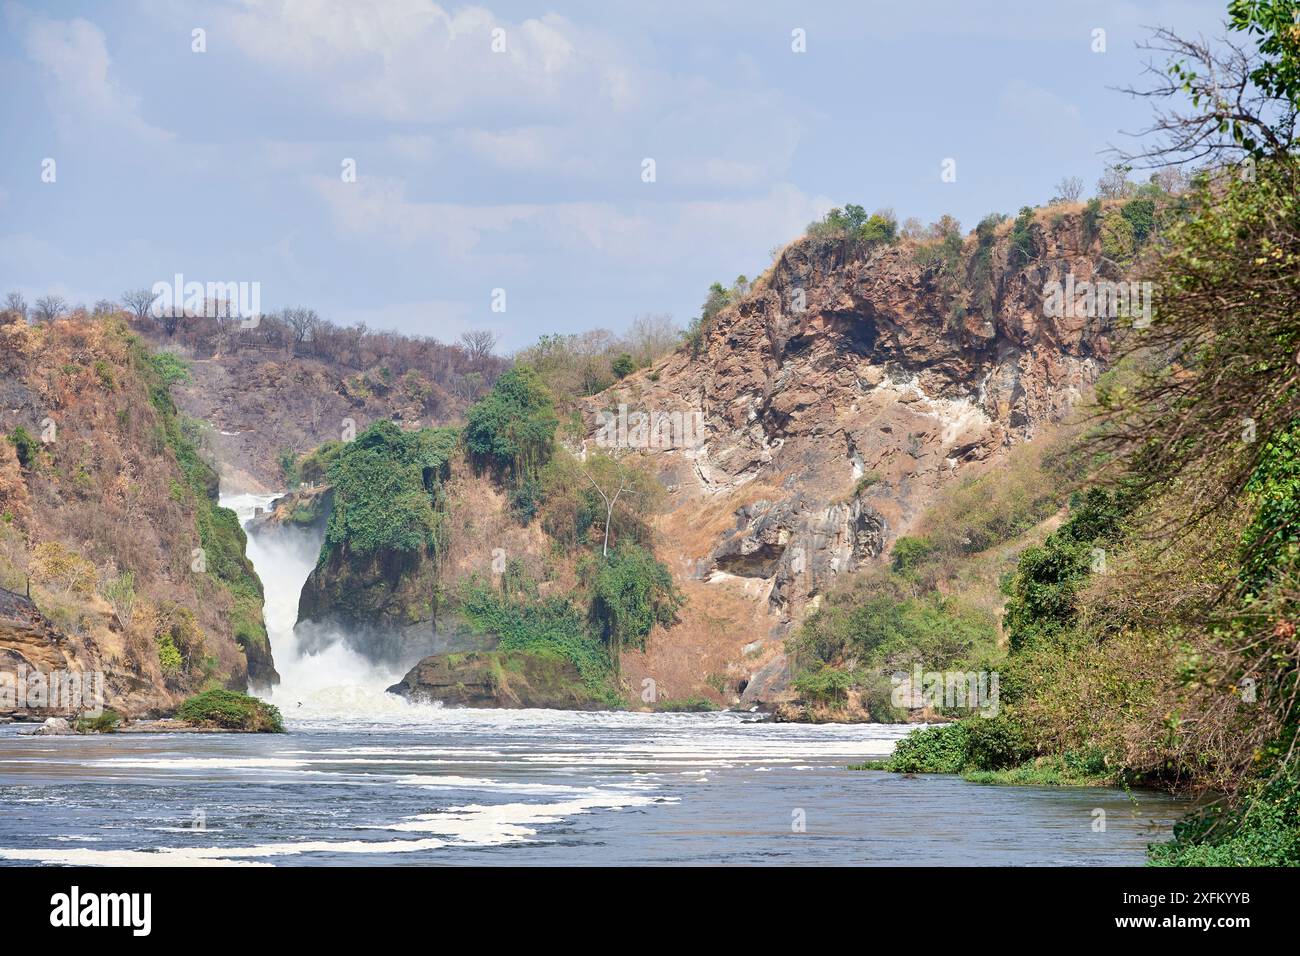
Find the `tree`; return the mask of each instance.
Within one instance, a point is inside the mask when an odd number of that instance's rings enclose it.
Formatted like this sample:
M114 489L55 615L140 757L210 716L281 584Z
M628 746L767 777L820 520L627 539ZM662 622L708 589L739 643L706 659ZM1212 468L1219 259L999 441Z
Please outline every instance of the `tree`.
M1053 204L1058 202L1071 203L1077 202L1082 195L1084 186L1083 180L1076 176L1068 176L1059 180L1055 187L1056 195Z
M498 340L496 334L487 329L476 329L462 333L460 340L473 367L479 368L491 357Z
M1295 0L1231 0L1228 7L1231 34L1214 47L1205 38L1185 39L1162 27L1141 48L1164 56L1164 65L1148 63L1146 73L1158 78L1149 88L1126 88L1128 94L1157 101L1187 100L1192 108L1156 106L1154 122L1138 134L1144 142L1134 152L1115 150L1122 159L1160 166L1207 162L1218 165L1249 157L1255 160L1290 158L1296 145L1297 118L1300 111L1300 28L1297 24L1300 6Z
M1108 165L1097 183L1097 195L1104 199L1116 199L1125 198L1131 194L1134 188L1127 175L1133 167L1120 163Z
M644 516L653 512L657 506L662 490L656 479L640 466L627 450L611 453L592 453L579 471L603 501L605 511L602 550L602 557L608 557L611 529L620 505L625 512L639 511Z
M27 319L28 307L26 301L22 295L16 291L8 293L5 303L5 311L13 312L18 315L23 319Z
M33 315L38 322L52 322L67 311L67 302L63 297L53 294L38 298L35 302L33 309Z
M320 325L320 318L314 310L302 307L295 307L282 309L282 318L292 331L294 346L312 341L314 336Z
M150 308L155 298L153 293L148 287L125 291L121 297L121 302L130 310L137 320L142 321L148 316Z
M590 616L608 647L615 672L619 670L622 649L629 644L643 650L646 639L656 623L666 627L676 621L678 611L684 600L673 584L671 573L651 552L634 544L624 542L619 544L613 555L595 565L589 562L582 570L592 593Z
M611 371L619 380L632 373L636 369L636 364L631 355L627 353L621 353L611 364Z
M508 471L517 482L534 476L549 458L558 421L550 393L536 371L527 367L516 367L499 378L490 393L469 409L464 433L467 447L477 462L487 464L497 471Z

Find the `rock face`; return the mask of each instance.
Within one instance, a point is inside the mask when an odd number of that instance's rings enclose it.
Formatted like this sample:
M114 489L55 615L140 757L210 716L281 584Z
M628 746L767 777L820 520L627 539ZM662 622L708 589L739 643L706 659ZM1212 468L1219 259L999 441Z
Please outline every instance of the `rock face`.
M802 239L790 245L746 296L716 314L694 354L686 347L589 401L590 448L599 432L599 411L626 404L629 414L681 413L703 419L703 439L682 447L649 447L672 499L659 525L689 595L685 634L693 628L691 608L731 607L732 648L725 673L745 704L769 702L788 678L779 646L837 576L881 558L945 484L988 468L1012 444L1032 437L1043 424L1061 419L1108 363L1113 319L1045 315L1043 290L1048 283L1122 278L1101 254L1097 239L1087 241L1077 212L1044 212L1030 228L1035 256L1012 265L1007 222L990 244L967 238L961 275L954 278L917 263L915 243L870 246L837 239ZM633 680L681 670L679 682L693 675L652 649L645 662L628 667ZM988 266L982 274L973 265L981 255Z
M561 656L512 651L492 651L429 656L416 664L398 684L387 690L418 703L441 703L447 706L485 708L593 709L597 706L587 691L575 666Z

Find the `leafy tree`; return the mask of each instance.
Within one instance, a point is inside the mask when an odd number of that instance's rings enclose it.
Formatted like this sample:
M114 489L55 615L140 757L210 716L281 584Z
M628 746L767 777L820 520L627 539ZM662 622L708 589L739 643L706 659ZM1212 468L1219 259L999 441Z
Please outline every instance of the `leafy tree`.
M617 671L622 650L629 645L643 650L646 638L655 624L666 626L673 624L684 599L675 587L670 571L648 551L634 544L621 543L607 560L597 562L592 559L582 569L592 595L590 616L594 626L607 647Z
M617 379L621 379L632 373L635 369L636 365L631 355L627 353L621 353L611 364L611 370Z
M499 472L507 472L515 480L536 476L549 458L558 421L551 395L536 371L528 367L516 367L500 377L490 393L470 408L464 432L466 445L475 461Z

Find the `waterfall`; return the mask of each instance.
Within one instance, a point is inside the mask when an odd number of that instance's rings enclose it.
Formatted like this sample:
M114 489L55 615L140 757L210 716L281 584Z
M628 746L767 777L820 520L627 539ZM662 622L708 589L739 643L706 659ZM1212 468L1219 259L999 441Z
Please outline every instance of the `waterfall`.
M282 680L277 687L260 691L261 697L279 707L287 721L323 717L368 719L388 717L411 719L432 709L411 704L399 696L386 693L386 688L401 679L402 673L377 666L351 650L341 638L321 646L318 640L307 649L294 632L301 590L317 560L322 540L322 533L294 528L281 528L269 533L248 534L247 554L261 580L265 594L265 618L275 666ZM235 511L245 531L257 508L267 509L278 495L222 495L220 504Z

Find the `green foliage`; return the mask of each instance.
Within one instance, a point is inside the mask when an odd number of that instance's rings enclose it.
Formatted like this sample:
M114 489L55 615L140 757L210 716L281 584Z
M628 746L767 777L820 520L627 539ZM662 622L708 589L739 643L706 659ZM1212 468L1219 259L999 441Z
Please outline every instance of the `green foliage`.
M894 751L889 757L875 765L875 768L904 773L960 773L968 764L968 721L918 729L898 741Z
M529 367L517 367L500 376L490 393L469 409L464 434L467 447L475 462L516 478L535 477L549 459L558 419L551 396L538 373Z
M1033 207L1022 207L1013 225L1011 236L1011 245L1009 255L1009 265L1013 268L1022 267L1033 259L1036 254L1035 241L1031 229L1035 220L1035 215Z
M1153 198L1135 198L1125 203L1121 208L1120 214L1130 227L1133 242L1135 247L1139 248L1147 242L1154 232L1156 227L1156 204Z
M1239 801L1229 804L1217 804L1204 811L1192 814L1175 825L1173 841L1149 846L1149 862L1156 866L1300 866L1300 780L1293 765L1290 771L1270 781L1257 784Z
M1120 533L1122 521L1135 505L1133 497L1123 492L1110 493L1099 487L1088 491L1068 520L1041 545L1027 549L1020 558L1016 575L1010 583L1005 622L1012 650L1017 651L1041 639L1050 639L1064 631L1074 621L1077 595L1094 567L1094 545L1114 540Z
M554 597L541 601L508 599L490 586L477 580L471 580L464 585L460 597L460 613L475 634L494 634L500 638L499 651L551 652L562 655L575 665L589 691L612 706L620 705L622 701L610 684L612 669L610 658L600 643L588 633L581 613L564 598Z
M622 352L611 364L611 370L616 378L621 379L632 373L636 367L635 362L631 355Z
M810 224L807 231L809 236L844 238L870 243L893 243L897 237L897 223L891 213L882 210L869 216L861 205L848 204L842 209L834 208L827 212L821 221Z
M802 670L793 680L791 685L801 699L816 703L833 706L842 705L847 701L848 692L856 683L854 675L848 671L823 664L819 664L813 667Z
M407 433L387 420L374 423L353 441L340 449L329 467L328 478L333 488L334 502L322 549L322 563L338 548L346 555L364 558L383 552L437 553L442 509L442 483L450 475L450 461L459 440L455 428L425 429Z
M657 712L682 713L701 713L714 712L721 709L718 705L702 697L691 697L679 699L669 699L657 702L654 708Z
M1289 429L1274 435L1265 442L1256 468L1246 485L1246 491L1256 503L1256 511L1243 536L1241 581L1250 592L1258 593L1270 583L1281 568L1294 565L1300 554L1300 421Z
M1081 219L1085 245L1089 245L1095 240L1099 233L1102 209L1102 201L1095 196L1086 203Z
M290 489L296 488L302 480L297 454L291 449L286 448L282 450L278 458L278 462L286 487Z
M329 468L347 446L341 441L330 440L325 442L302 458L297 464L297 470L300 480L315 485L327 481Z
M22 425L18 425L7 437L15 447L17 459L22 467L29 469L34 466L42 449L39 441Z
M1101 244L1103 256L1124 264L1130 259L1135 251L1136 246L1132 224L1120 213L1112 210L1103 219L1101 225Z
M605 560L589 557L581 570L591 592L590 618L595 629L610 651L616 667L622 648L629 646L644 649L646 639L655 624L667 626L673 623L684 599L675 587L670 571L647 550L637 545L623 542Z
M891 567L894 572L900 574L908 574L914 571L921 562L933 552L933 545L927 539L915 537L901 536L894 543L891 553Z
M115 731L121 722L121 715L116 711L110 708L105 708L99 715L82 717L78 718L75 722L75 729L80 733L109 733Z
M181 654L170 634L165 633L157 636L156 641L160 666L164 675L169 677L179 675L183 662Z
M176 719L198 726L213 725L227 729L254 732L284 732L283 721L278 708L245 694L230 690L212 689L191 697L184 701L176 711Z

